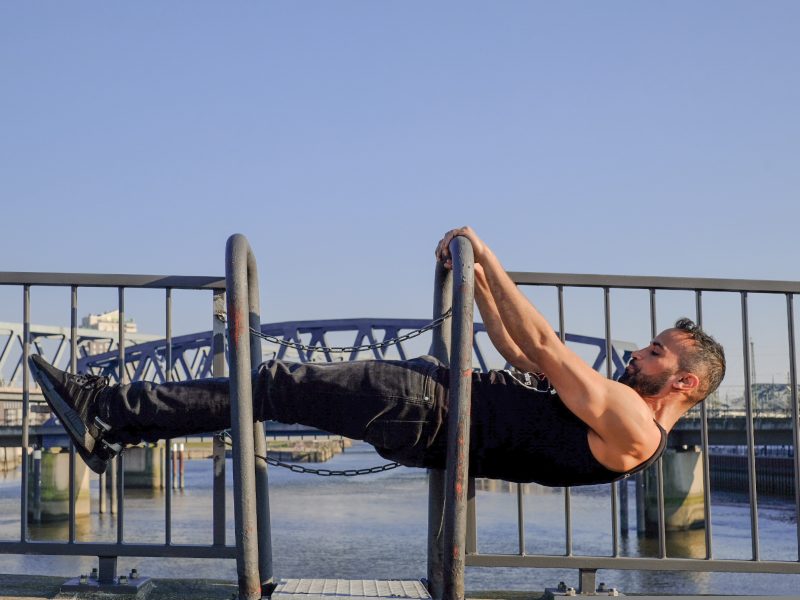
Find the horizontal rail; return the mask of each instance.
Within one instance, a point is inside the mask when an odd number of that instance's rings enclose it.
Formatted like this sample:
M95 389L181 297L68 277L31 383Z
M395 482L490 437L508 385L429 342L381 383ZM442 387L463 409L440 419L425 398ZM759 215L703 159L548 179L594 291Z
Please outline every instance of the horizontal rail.
M658 558L575 556L553 556L541 555L529 556L496 554L488 555L472 554L466 556L466 565L478 567L521 567L632 570L677 571L770 573L777 574L800 574L800 562L783 561L706 559L692 558Z
M210 558L231 559L236 557L236 547L229 545L205 545L112 543L78 542L70 543L62 541L10 541L0 543L0 553L13 554L74 556L117 556L140 557L185 558Z
M225 290L225 277L201 276L148 275L116 274L64 273L30 272L0 272L0 285L66 286L89 287L112 287L172 289L202 289Z
M509 272L508 274L515 283L521 285L545 285L575 287L581 287L643 289L693 291L699 290L733 292L746 291L758 293L800 293L800 281L704 278L664 277L613 275L522 272Z
M695 291L745 291L767 293L800 293L800 281L667 277L588 274L572 274L510 271L509 275L515 283L522 285L561 285L571 287L599 287ZM107 274L28 272L0 272L0 285L72 286L87 287L173 288L178 289L225 289L225 277L200 276Z

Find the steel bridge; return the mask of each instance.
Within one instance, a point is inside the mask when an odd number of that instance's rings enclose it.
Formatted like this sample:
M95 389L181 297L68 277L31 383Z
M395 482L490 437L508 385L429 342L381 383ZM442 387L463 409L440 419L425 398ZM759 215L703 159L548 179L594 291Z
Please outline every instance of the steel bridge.
M287 345L266 343L262 345L263 357L293 360L302 362L389 358L394 354L401 359L420 354L409 349L408 343L400 342L389 347L373 347L427 326L430 319L354 318L345 319L289 321L261 325L261 333L291 344L300 344L312 348L298 351ZM167 381L167 370L172 381L212 377L212 330L207 331L172 337L169 341L162 336L146 334L126 334L124 357L125 370L129 380ZM79 328L77 332L77 371L106 375L119 382L119 338L118 333ZM23 323L0 323L0 394L21 394L22 365ZM70 361L70 329L66 327L30 325L31 349L59 368L67 369ZM593 355L593 365L597 370L605 364L607 351L605 338L566 333L567 342L580 345ZM486 330L482 323L475 323L473 346L475 366L484 372L490 368L481 339ZM634 347L631 343L614 341L612 345L612 360L616 376L622 373ZM351 336L349 347L374 346L369 350L351 350L338 356L327 349L331 335ZM102 344L104 352L91 353L98 343ZM168 353L173 363L168 367Z

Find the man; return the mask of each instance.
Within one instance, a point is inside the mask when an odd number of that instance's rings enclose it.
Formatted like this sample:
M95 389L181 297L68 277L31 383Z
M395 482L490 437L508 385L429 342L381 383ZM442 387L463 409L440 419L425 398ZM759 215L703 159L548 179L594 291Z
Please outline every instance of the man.
M616 480L649 466L664 450L667 433L686 411L717 388L725 373L723 348L687 318L656 336L646 348L636 351L618 383L604 378L564 345L549 324L515 286L491 251L469 227L448 231L436 247L436 256L448 268L453 267L448 245L456 235L469 238L474 251L476 301L492 343L510 364L523 373L538 373L536 384L507 370L472 374L471 475L554 486L597 484ZM445 462L449 372L430 356L407 361L368 361L314 364L264 363L253 373L253 406L256 419L304 424L371 443L381 455L409 466L443 468ZM122 445L223 429L231 424L227 379L211 379L161 384L138 382L124 386L111 386L104 377L65 374L35 355L31 360L32 370L47 400L75 442L78 452L92 469L101 473Z

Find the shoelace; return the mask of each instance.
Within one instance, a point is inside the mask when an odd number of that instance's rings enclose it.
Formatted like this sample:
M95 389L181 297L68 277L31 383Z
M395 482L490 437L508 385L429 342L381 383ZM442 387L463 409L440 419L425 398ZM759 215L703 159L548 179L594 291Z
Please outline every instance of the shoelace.
M83 389L90 390L100 390L109 385L109 377L106 376L83 374L75 375L74 383Z

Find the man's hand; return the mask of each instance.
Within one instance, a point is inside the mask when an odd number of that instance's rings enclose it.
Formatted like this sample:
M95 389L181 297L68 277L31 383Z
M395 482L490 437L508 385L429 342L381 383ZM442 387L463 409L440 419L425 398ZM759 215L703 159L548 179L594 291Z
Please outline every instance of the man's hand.
M435 251L436 258L442 262L445 267L449 269L452 268L452 259L449 248L449 244L455 237L460 236L466 237L470 241L472 245L475 263L480 263L485 253L486 247L471 227L466 226L448 231L439 242Z

